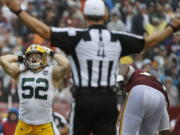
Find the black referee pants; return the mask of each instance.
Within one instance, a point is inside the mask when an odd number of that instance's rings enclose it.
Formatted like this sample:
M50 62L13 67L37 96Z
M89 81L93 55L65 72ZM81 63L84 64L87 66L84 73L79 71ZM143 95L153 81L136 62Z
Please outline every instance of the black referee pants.
M113 93L111 89L105 88L95 88L89 89L91 88L84 88L80 90L77 89L77 91L75 95L75 102L72 109L70 123L71 128L70 135L90 135L91 131L94 135L116 135L116 124L118 115L117 106L116 96L115 93Z

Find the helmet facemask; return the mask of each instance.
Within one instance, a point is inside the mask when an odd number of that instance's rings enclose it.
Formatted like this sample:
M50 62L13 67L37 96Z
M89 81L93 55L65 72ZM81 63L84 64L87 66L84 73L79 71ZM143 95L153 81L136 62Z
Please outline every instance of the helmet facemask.
M41 68L41 66L43 66L42 58L42 54L38 53L33 53L35 54L30 54L27 58L27 63L30 69L33 70L39 70L37 69Z

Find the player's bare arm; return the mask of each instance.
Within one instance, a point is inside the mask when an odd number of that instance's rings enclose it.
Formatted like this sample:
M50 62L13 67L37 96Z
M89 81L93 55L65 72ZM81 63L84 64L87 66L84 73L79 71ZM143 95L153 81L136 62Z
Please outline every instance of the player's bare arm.
M62 78L69 72L70 68L69 62L67 58L65 56L58 54L54 54L54 58L53 56L54 59L57 63L57 65L55 65L52 72L54 73L52 73L53 77L53 81L57 88L59 86L57 86Z
M4 4L8 6L11 11L18 15L18 16L24 24L32 30L39 34L41 36L46 39L50 39L50 27L44 23L34 17L30 15L24 11L21 10L20 0L3 0Z
M67 74L68 73L70 69L70 65L68 59L64 56L60 54L58 54L53 51L49 48L47 47L43 47L43 48L48 56L52 57L56 62L56 65L54 65L52 73L53 84L55 88L59 88L60 81L62 80L63 76Z
M19 72L20 72L17 61L18 61L18 56L14 55L3 55L5 56L1 56L0 59L0 64L5 72L12 77L12 78L17 79Z

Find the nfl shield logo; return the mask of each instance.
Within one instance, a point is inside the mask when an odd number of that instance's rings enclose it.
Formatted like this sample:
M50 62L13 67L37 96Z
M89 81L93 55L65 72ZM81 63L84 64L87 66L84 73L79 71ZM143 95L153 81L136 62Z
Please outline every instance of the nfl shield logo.
M43 75L47 75L48 73L47 69L46 71L45 69L43 72Z

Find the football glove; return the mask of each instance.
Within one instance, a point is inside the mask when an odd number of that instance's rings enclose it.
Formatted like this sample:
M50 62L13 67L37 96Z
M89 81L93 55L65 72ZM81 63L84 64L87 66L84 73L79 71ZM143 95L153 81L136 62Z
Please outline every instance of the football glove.
M123 95L125 92L124 88L125 86L124 81L124 77L122 75L118 75L116 81L116 90L115 90L118 96L119 95Z
M124 93L124 81L119 81L121 82L116 82L116 91L117 95L123 95Z
M51 50L51 49L47 47L43 47L46 52L46 54L52 57L54 56L55 52Z
M23 63L26 59L25 55L20 55L22 56L18 56L18 62Z

